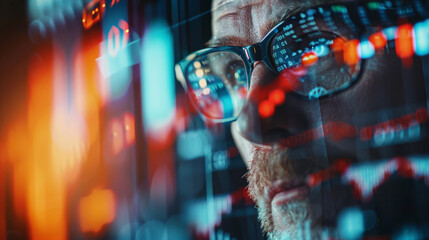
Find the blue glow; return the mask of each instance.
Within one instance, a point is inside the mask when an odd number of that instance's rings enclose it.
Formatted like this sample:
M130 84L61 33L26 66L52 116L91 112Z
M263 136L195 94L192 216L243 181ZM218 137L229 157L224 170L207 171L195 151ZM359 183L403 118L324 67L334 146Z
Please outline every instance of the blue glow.
M339 215L337 224L339 233L341 237L341 239L348 240L362 239L361 238L365 229L364 228L364 216L361 210L357 207L352 207L350 208L344 209Z
M361 59L367 59L373 57L375 53L374 47L371 42L370 42L367 40L363 41L358 45L358 54L359 54Z
M429 54L429 19L425 21L415 24L414 29L415 36L414 37L414 43L415 51L416 55L423 56Z
M221 96L219 100L221 101L223 109L223 113L225 118L229 118L233 117L234 113L233 99L232 98L229 94L224 94L226 95Z
M187 221L195 230L197 234L213 234L215 229L216 225L222 222L222 215L230 213L232 205L232 200L230 196L226 195L227 196L217 196L204 200L195 201L189 204L185 208L185 217Z
M348 169L344 177L347 182L354 182L358 183L363 199L368 199L372 194L374 189L381 184L386 173L390 174L396 171L397 165L393 162L384 161L380 161L376 163L357 165L352 167Z
M165 224L160 221L152 220L147 222L140 226L136 233L136 235L135 239L166 239L167 230Z
M413 157L412 162L413 169L416 175L414 176L417 178L424 177L422 178L429 179L429 160L428 156L420 156L418 157Z
M405 226L407 227L403 227L399 232L394 235L392 239L395 240L416 240L423 239L423 237L416 227L412 226Z
M113 8L109 8L109 17L103 18L102 25L103 38L106 39L100 44L101 50L101 55L96 61L103 78L103 84L107 85L106 90L108 90L110 100L115 100L119 99L125 95L129 89L132 77L131 66L138 63L140 60L140 56L136 53L139 53L140 49L139 41L129 42L125 36L124 29L121 29L120 22L124 22L128 21L128 6L127 1L121 1ZM94 3L99 3L99 1L93 1L87 5L87 7ZM115 49L112 55L112 48Z
M177 143L177 150L178 154L182 159L187 160L191 160L200 157L204 156L205 152L204 153L205 149L204 146L209 143L207 143L206 135L205 131L200 130L196 131L188 131L183 133L178 136Z
M173 68L174 70L173 47L173 40L168 25L163 21L156 21L149 25L143 37L142 50L142 61L141 66L142 82L141 86L143 114L143 120L145 124L145 129L149 128L153 128L161 130L173 121L175 106L175 90Z
M309 92L309 97L312 99L316 99L323 95L327 93L327 90L324 88L320 86L318 86L314 88Z
M102 75L103 79L109 83L109 90L110 96L113 100L117 99L121 97L125 94L129 87L131 82L131 66L137 64L140 60L138 54L137 54L140 50L139 41L137 40L130 43L125 47L120 49L115 57L109 56L107 49L104 55L96 59L96 61ZM107 46L107 44L103 44L103 46Z
M328 54L329 53L329 49L326 45L320 44L322 45L318 45L313 48L315 49L313 49L315 53L316 53L318 57L322 57Z
M385 34L386 38L389 42L389 40L393 40L395 39L396 29L398 28L394 27L391 27L383 29L383 33Z

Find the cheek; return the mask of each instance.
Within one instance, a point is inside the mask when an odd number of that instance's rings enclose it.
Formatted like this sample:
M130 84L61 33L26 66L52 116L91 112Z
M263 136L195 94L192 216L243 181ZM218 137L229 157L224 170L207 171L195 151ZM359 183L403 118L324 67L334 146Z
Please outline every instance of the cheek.
M237 122L233 122L231 125L231 132L234 142L237 147L242 158L247 167L249 168L251 162L254 149L254 148L240 133Z
M404 69L400 60L393 56L387 54L383 56L378 56L368 60L365 65L364 72L360 79L350 88L328 99L320 101L322 111L322 117L324 122L333 121L343 121L359 125L359 123L363 121L362 116L369 115L382 111L388 111L407 106L415 106L420 103L424 103L426 97L423 77L419 68L419 63L417 63L410 69Z

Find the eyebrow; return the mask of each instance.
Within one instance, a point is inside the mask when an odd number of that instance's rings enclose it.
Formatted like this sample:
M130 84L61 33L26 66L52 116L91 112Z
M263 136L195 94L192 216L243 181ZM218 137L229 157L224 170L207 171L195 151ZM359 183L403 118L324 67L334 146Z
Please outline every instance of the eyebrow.
M208 47L212 47L231 46L244 46L244 44L242 44L246 41L242 38L234 36L227 36L219 38L213 37L208 41L204 44ZM275 17L274 18L270 20L261 27L268 35L269 30L270 31L281 22L297 12L303 8L296 8L290 11L285 10L283 14Z
M228 36L224 37L218 38L213 37L207 42L205 44L206 46L211 47L231 46L242 46L244 41L242 38L234 36Z

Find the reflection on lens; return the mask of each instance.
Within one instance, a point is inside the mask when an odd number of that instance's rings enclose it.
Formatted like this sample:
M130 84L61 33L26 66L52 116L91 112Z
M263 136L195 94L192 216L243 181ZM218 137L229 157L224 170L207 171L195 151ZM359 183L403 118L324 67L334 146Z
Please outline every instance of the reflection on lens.
M299 77L299 84L295 90L295 92L310 99L318 98L349 86L356 78L360 69L360 60L356 45L356 41L350 41L348 42L334 33L321 31L315 31L303 34L298 37L293 37L285 38L288 32L281 31L273 38L272 45L273 64L277 71L280 72L286 69L291 70L304 67L306 70L306 74Z
M245 66L240 56L235 53L225 51L223 52L216 52L205 54L194 59L188 66L186 71L189 89L189 92L198 109L206 118L216 120L233 118L237 117L241 110L247 95L247 75Z

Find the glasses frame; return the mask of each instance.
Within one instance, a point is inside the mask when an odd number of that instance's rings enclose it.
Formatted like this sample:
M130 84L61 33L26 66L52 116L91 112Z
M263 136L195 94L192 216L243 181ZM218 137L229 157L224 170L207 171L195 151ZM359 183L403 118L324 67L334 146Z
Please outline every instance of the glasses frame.
M254 69L254 63L262 61L270 71L277 75L279 73L275 68L273 64L274 60L271 53L271 45L273 40L277 33L279 33L283 27L289 24L294 24L299 14L304 13L309 9L322 8L328 8L340 4L348 9L355 9L358 7L365 6L368 1L363 1L361 2L350 2L342 3L324 4L317 6L313 6L306 9L301 9L290 17L282 21L271 30L265 36L260 42L247 46L226 46L205 48L190 54L185 58L177 63L175 68L177 79L182 85L187 93L189 92L189 87L190 85L187 76L187 68L197 57L214 52L232 52L238 54L241 58L244 64L246 71L247 83L248 91L251 85L251 76ZM310 97L293 91L288 94L303 100L312 100L328 98L349 88L357 82L362 76L365 70L366 60L364 59L360 59L359 71L355 77L353 77L351 81L337 89L331 91L319 97ZM240 114L240 113L235 117L223 119L212 119L204 115L200 110L198 106L195 107L205 119L217 123L222 123L236 120ZM361 38L365 30L361 32L356 32L357 39ZM381 23L378 27L388 27L389 23ZM415 4L413 1L405 1L405 5L410 3ZM371 20L378 20L377 17L371 17ZM386 2L381 0L374 2Z

